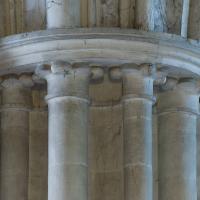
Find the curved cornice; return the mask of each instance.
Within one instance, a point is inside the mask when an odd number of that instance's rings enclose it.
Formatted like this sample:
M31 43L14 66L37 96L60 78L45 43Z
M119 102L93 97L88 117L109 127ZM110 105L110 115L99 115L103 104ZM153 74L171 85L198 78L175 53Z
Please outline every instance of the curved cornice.
M15 72L30 71L34 70L38 63L43 63L55 60L64 60L69 62L86 61L97 63L98 62L103 63L107 66L116 64L121 64L129 62L133 62L137 64L148 63L158 64L161 70L167 71L167 73L173 73L173 75L184 76L191 74L195 76L200 76L200 45L198 41L188 40L175 35L167 34L145 32L125 29L125 30L114 28L116 29L96 28L94 29L62 29L41 31L21 34L0 39L0 74Z

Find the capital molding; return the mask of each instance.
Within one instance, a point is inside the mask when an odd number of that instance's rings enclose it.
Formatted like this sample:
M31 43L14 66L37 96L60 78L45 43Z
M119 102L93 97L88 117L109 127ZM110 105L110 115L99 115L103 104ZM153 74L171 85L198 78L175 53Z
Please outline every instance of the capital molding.
M88 76L95 78L95 75L92 74L91 69L92 67L86 62L79 62L69 63L62 60L56 60L49 63L39 64L36 69L35 72L34 76L33 76L35 81L39 83L44 83L44 80L49 78L48 77L48 76L53 74L56 75L63 75L64 77L71 74L82 73L88 74Z
M199 80L190 77L180 78L170 77L168 76L165 84L159 86L159 90L157 92L157 100L158 98L157 105L157 113L160 115L167 115L171 113L176 113L180 112L187 113L191 115L198 116L199 114L199 103L200 87Z
M178 91L184 91L189 94L194 94L199 95L200 93L200 81L194 78L189 77L179 78L171 77L167 76L166 78L166 82L164 84L160 84L159 86L160 92L171 91L177 90Z

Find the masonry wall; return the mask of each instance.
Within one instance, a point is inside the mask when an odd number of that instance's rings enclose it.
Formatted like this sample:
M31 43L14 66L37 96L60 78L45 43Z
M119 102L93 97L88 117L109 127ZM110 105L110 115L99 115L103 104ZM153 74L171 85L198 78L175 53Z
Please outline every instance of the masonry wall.
M199 13L200 5L199 0L190 0L190 5L183 3L188 1L178 0L102 0L74 0L73 4L69 4L70 8L74 12L73 18L80 17L79 21L80 21L79 27L112 27L131 28L159 32L164 32L181 35L181 27L188 22L187 32L189 38L198 39L200 38L200 11ZM0 35L3 36L19 33L46 29L46 11L50 5L50 1L42 0L0 0ZM74 28L70 24L70 28Z
M88 135L88 139L89 143L88 147L89 171L89 200L123 200L124 193L123 156L123 108L121 102L122 90L122 86L121 82L110 82L106 74L103 82L90 85L90 96L92 100L90 111L90 127ZM44 100L46 93L46 88L37 87L32 89L33 105L33 109L30 115L29 166L29 200L47 200L48 151L48 115L47 106ZM154 115L153 126L153 145L154 155L153 159L154 177L154 200L157 200L157 186L158 182L157 175L157 129L156 124L157 120L156 115Z

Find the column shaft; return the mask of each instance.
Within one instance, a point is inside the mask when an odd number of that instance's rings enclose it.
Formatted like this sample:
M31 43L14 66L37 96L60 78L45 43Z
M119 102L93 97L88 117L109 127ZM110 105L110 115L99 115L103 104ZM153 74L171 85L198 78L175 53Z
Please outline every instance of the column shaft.
M50 28L62 28L79 27L80 25L80 0L53 0L55 1L50 0L46 0L47 10L47 27Z
M160 94L158 100L158 110L159 114L158 121L158 139L159 143L158 154L159 183L159 200L175 200L179 199L184 200L197 200L196 175L196 139L197 117L196 113L198 113L198 97L195 93L193 87L188 87L185 83L181 83L171 90Z
M88 69L79 69L76 71L71 71L66 74L51 74L47 76L48 88L48 95L47 97L49 109L49 151L48 182L48 200L64 200L68 199L73 200L87 200L88 186L87 174L88 169L87 168L88 164L87 151L88 115L88 90L89 84Z
M16 83L12 84L12 80L4 80L3 86L4 86L2 93L2 100L1 125L1 174L0 181L1 187L0 196L2 200L28 200L28 173L29 151L29 111L31 104L31 90L21 85L17 85ZM16 81L14 78L14 82ZM11 83L7 82L11 81Z
M138 0L136 1L135 10L135 28L140 29L147 31L153 31L154 29L154 24L153 17L154 19L153 12L155 8L154 7L154 1L152 0Z
M152 159L152 107L153 85L153 78L145 76L140 71L134 70L129 71L125 72L123 76L124 94L124 160L125 192L125 200L152 200Z

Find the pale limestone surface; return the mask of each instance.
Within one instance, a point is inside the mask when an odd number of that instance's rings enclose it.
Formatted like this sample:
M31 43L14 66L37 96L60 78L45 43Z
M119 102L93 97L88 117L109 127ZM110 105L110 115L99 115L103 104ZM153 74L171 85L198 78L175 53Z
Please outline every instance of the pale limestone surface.
M90 126L88 138L88 162L89 166L88 183L88 199L92 200L105 199L117 199L121 200L123 199L127 189L125 180L127 180L123 170L124 152L124 138L126 135L123 130L123 104L121 104L122 92L131 93L133 86L135 93L143 90L148 94L152 94L152 90L149 84L140 84L141 75L137 73L133 73L129 80L131 83L128 88L122 86L122 80L115 81L111 80L109 73L105 70L104 78L99 82L90 84L90 96L92 104L90 110L90 118L89 122ZM41 91L33 87L32 92L34 109L30 114L30 127L29 132L30 136L29 153L29 199L39 200L47 198L47 113L43 113L45 106L43 99L45 95L44 89ZM150 194L154 191L153 195L155 200L157 199L157 186L158 182L157 171L157 141L156 114L153 118L153 143L149 139L149 134L146 142L153 146L153 155L148 154L153 157L153 161L152 165L155 173L151 174L153 181L152 185L155 189L147 193ZM143 119L138 121L136 120L136 124L144 124L138 132L145 130L144 133L151 133L151 127L147 119L147 115L151 116L152 111L146 112L151 109L152 103L148 104L149 100L143 102L149 108L144 110ZM125 108L132 108L126 109L131 116L137 111L138 114L131 119L133 126L135 121L141 114L140 104L143 108L143 103L137 103L144 101L140 100L133 104L128 101ZM62 81L56 82L58 86L54 88L52 82L48 94L60 94L59 90L67 92L74 91L64 88L69 84L63 84ZM163 100L161 107L165 109L165 105L176 103L182 108L188 101L184 98L180 101L172 98L167 102ZM59 119L62 112L68 113L65 102L62 108L58 110L57 115L55 112L55 117L52 124L56 125L55 121ZM197 110L198 104L197 97L192 96L191 100L197 103L189 103L193 106L193 110ZM164 130L175 130L177 125L170 122ZM63 73L62 68L51 68L56 73ZM128 133L136 132L137 127L129 129ZM67 115L61 118L68 121L72 121ZM189 116L184 120L185 125L189 117L193 123L193 117ZM143 199L149 199L153 196L147 196L140 197ZM133 140L131 144L135 142L137 147L139 139ZM176 194L179 190L177 188L171 192ZM57 74L60 81L63 76ZM134 152L130 158L136 158ZM71 173L70 179L73 180L73 173ZM84 117L78 118L79 123ZM146 83L150 83L148 78L146 78ZM57 191L63 191L61 186ZM51 95L47 98L55 98ZM13 102L13 96L9 101ZM59 130L54 126L53 130ZM171 122L175 121L172 116ZM63 125L62 119L59 124ZM129 180L140 180L135 178ZM87 189L85 188L82 192L84 193ZM194 197L189 196L187 200ZM66 76L71 75L66 72ZM21 97L17 95L17 100ZM71 144L66 145L70 148ZM50 108L57 107L55 105ZM144 181L145 184L150 184L148 183ZM83 92L86 90L79 90ZM104 92L102 96L102 89ZM193 126L192 127L187 130L191 130ZM76 176L80 178L79 174ZM136 193L134 191L133 197ZM124 81L124 84L128 81ZM136 81L138 84L134 84ZM79 86L77 84L75 88ZM194 183L194 180L190 182ZM135 190L129 190L132 192ZM125 117L127 112L125 112ZM82 132L82 130L77 132Z
M50 0L46 0L47 21L47 27L50 28L63 28L76 27L80 27L80 0L72 0L74 1L68 0L53 0L55 1Z
M23 15L24 20L23 20L24 22L23 27L24 25L23 32L36 31L34 30L45 29L46 27L46 23L47 25L46 18L46 4L45 0L27 0L25 1L24 2L24 6L23 4L24 10L24 17Z
M122 105L114 105L112 106L92 106L90 110L90 121L89 144L89 182L89 199L94 200L99 200L103 199L108 200L119 200L123 199L123 143L122 120ZM101 119L101 123L99 120L96 119Z
M170 33L179 34L180 34L181 30L181 22L182 16L183 4L183 0L167 0L169 1L165 1L165 5L161 5L161 6L165 6L165 13L163 15L163 20L165 24L166 29L165 31Z
M199 200L200 198L200 118L198 118L197 123L198 121L197 132L197 199Z
M52 68L53 75L48 75L48 85L49 123L47 122L47 114L44 101L39 100L42 95L33 89L33 106L31 110L23 110L15 101L23 100L18 89L8 93L6 100L10 103L2 113L2 141L1 152L2 158L1 182L2 198L6 200L13 199L13 194L18 199L38 200L47 199L47 168L49 168L49 200L66 200L66 198L89 200L111 199L116 200L147 200L174 200L178 198L182 200L196 200L196 180L195 171L196 163L195 151L197 118L199 103L197 97L191 95L189 99L185 98L185 94L169 91L159 97L158 108L162 107L161 114L157 120L156 111L152 117L152 103L146 94L153 95L153 89L152 80L134 73L129 80L128 92L134 96L130 99L121 95L127 93L127 82L111 77L109 66L130 62L139 64L144 63L158 64L158 68L165 75L170 74L176 77L199 77L200 71L199 42L187 41L187 35L198 40L199 34L198 24L199 12L199 6L197 0L191 0L189 9L187 0L88 0L57 0L53 1L37 0L1 0L0 5L0 35L5 35L48 28L50 30L33 33L28 33L0 40L0 74L10 73L33 72L39 63L49 63L53 60L63 60L69 62L86 61L94 65L97 61L104 65L104 69L97 73L92 75L94 79L100 76L101 82L90 84L90 95L91 101L90 118L88 118L89 106L87 100L89 81L85 84L82 78L67 69L62 72L62 67ZM4 174L13 162L18 167L21 162L24 174L20 174L21 185L7 178ZM25 138L17 143L18 147L23 149L19 152L12 140L6 139L5 135L14 131L29 134L29 140ZM138 29L181 34L185 39L172 35L141 32L130 30L109 29L111 27L134 28ZM108 29L93 29L51 30L51 28L74 28L77 27L108 27ZM14 152L20 159L8 159ZM8 172L17 180L14 168ZM47 166L47 149L49 145L49 162ZM47 138L47 128L49 124L49 144ZM9 181L9 186L7 191L4 187ZM172 106L174 110L167 110L168 106ZM14 111L9 106L17 106ZM18 194L23 188L22 197ZM188 19L190 28L186 28ZM168 93L173 97L168 100ZM21 145L23 141L27 145ZM180 177L181 183L177 183Z
M96 0L96 26L109 27L118 27L119 25L119 0L108 0L106 1Z
M197 200L196 169L196 155L197 147L196 143L197 123L197 116L199 112L199 99L195 84L189 80L185 80L176 84L176 80L170 79L168 83L167 90L159 94L158 101L158 114L159 112L158 121L158 175L159 179L158 192L158 199L167 200L175 200L179 199L188 200L188 199Z
M88 139L87 135L88 131L88 113L89 103L88 99L89 87L89 69L79 68L71 70L71 68L65 65L58 63L51 64L51 71L46 74L45 70L40 73L47 81L48 93L46 98L47 98L49 114L48 129L48 172L48 200L64 200L67 198L88 200L88 155L87 151L88 147Z
M199 39L200 35L200 25L199 27L200 21L200 15L199 11L200 1L198 0L190 0L190 9L191 11L189 19L189 33L188 31L189 38Z
M98 78L100 82L93 80L90 85L90 94L92 106L90 114L96 117L90 117L90 122L93 122L89 136L89 141L88 148L93 150L89 152L89 182L82 191L85 194L88 187L89 193L88 198L94 199L100 199L102 196L106 198L115 198L123 199L126 186L124 187L125 180L129 178L132 182L131 176L125 179L122 163L124 158L123 153L124 132L119 132L123 127L123 107L121 103L122 97L122 93L125 92L125 88L120 78L120 74L116 71L111 69L117 65L117 69L125 65L116 64L121 61L119 57L123 58L129 52L129 59L134 59L138 61L140 57L140 62L145 59L144 55L154 57L158 60L158 55L165 54L159 61L166 63L171 63L171 66L159 65L160 69L164 74L168 71L175 76L186 77L190 76L194 78L199 76L198 44L193 45L180 38L172 38L172 36L165 36L143 33L141 36L136 32L119 31L121 34L115 33L115 39L104 39L113 36L114 30L110 32L106 33L107 29L97 34L97 30L93 30L87 35L87 30L79 30L75 36L71 36L74 32L69 30L68 34L63 30L56 30L56 32L52 31L49 35L44 32L39 36L35 33L31 33L31 37L18 36L2 40L6 44L1 46L1 58L8 62L17 64L12 68L4 68L3 64L0 72L8 70L22 70L26 69L33 70L35 66L22 66L19 62L23 63L35 62L29 58L42 47L42 51L36 60L47 59L45 54L47 49L52 48L51 58L54 53L56 60L61 52L64 57L67 53L63 53L62 48L73 48L75 49L85 46L84 53L80 54L80 52L75 55L78 56L87 54L89 57L101 55L102 62L95 64L95 61L85 66L91 66L93 71L91 79ZM48 86L50 96L46 98L55 103L51 108L57 108L52 111L57 111L52 117L53 123L49 123L53 130L62 130L64 135L72 123L66 126L67 122L73 120L66 114L69 110L65 108L72 107L73 102L68 104L63 99L54 102L54 95L62 94L73 93L73 89L78 89L80 93L80 97L86 92L84 88L78 86L79 78L76 83L71 85L66 81L60 81L70 74L73 81L74 74L69 73L68 68L62 71L63 63L62 61L52 68L53 72L58 78L50 78ZM33 152L33 143L40 143L32 138L35 131L34 123L29 134L31 133L31 143L30 162L32 169L29 169L30 176L29 183L29 198L39 198L44 195L45 199L47 195L45 188L43 193L37 189L41 184L40 179L45 183L46 177L46 171L38 175L37 180L34 172L38 166L33 163L38 159L38 165L41 161L37 152ZM132 79L130 79L131 85L137 92L145 98L144 94L140 94L141 91L148 94L152 94L152 89L148 87L148 84L143 84L138 80L140 76L135 72ZM137 123L133 120L141 115L151 117L152 110L148 108L144 113L140 112L140 103L136 105L126 104L131 107L134 107L133 111L128 113L131 115L138 109L138 115L133 117L130 127ZM116 163L111 159L113 152L109 147L103 151L101 147L107 140L112 141L112 136L117 136L116 141L113 141L116 151L121 156L114 155ZM153 164L154 170L154 177L151 178L154 180L154 189L149 192L150 195L154 190L154 194L156 200L158 183L156 165L157 161L156 156L151 155L155 159ZM138 132L146 133L151 131L148 120L142 120L141 124L144 124ZM156 154L156 119L154 119L154 136L153 144L155 144L153 153ZM101 171L96 170L96 154L100 159L98 165L105 168ZM82 123L89 125L84 117L80 115L74 121L85 121ZM36 108L41 108L43 103L38 102L34 100ZM11 55L16 55L18 62L12 60L8 61ZM49 62L44 67L46 72L43 73L44 76L48 74ZM178 106L184 106L185 101L183 97L183 102L179 101L176 102ZM116 58L115 62L112 63L107 59L112 56ZM95 36L97 38L89 40L85 43L84 37L89 38ZM94 70L94 67L99 65L103 68L100 70ZM139 127L128 129L132 138L132 131ZM68 174L57 180L64 181ZM58 44L61 45L60 50L55 51ZM35 114L31 113L31 117L35 116L39 117L39 113ZM65 188L56 190L61 191L60 198L62 198L62 192ZM91 50L96 48L96 54L91 53ZM165 99L161 102L164 104L170 102ZM81 132L79 127L75 127L76 132ZM108 130L112 122L113 130ZM146 143L151 145L151 138ZM59 150L58 155L62 154L63 150ZM14 38L19 41L11 43ZM136 154L134 153L129 157L133 158ZM69 177L73 180L73 172ZM56 33L56 40L61 39L61 41L56 41L54 33ZM37 42L43 45L37 47ZM45 154L45 148L40 153ZM138 144L137 139L132 142ZM194 104L189 101L192 105L198 106L198 104ZM103 50L105 53L97 54ZM67 145L70 149L70 144L66 142ZM76 174L78 180L80 174ZM5 52L10 53L7 57ZM129 35L128 40L124 39ZM56 129L55 126L56 122L58 124ZM63 119L67 121L63 124ZM106 62L107 60L108 64L102 64ZM61 155L58 159L64 157ZM43 43L48 44L46 47ZM58 105L57 102L63 103ZM159 40L155 39L159 36ZM73 191L70 195L74 195ZM29 57L26 57L28 52ZM148 70L143 71L148 73ZM175 128L176 123L172 128ZM63 126L63 129L58 128ZM149 127L148 130L144 127ZM85 130L85 135L88 133ZM147 198L152 198L151 195ZM184 66L181 65L186 62ZM140 151L145 150L141 148ZM80 41L80 35L82 38ZM48 55L48 59L51 57ZM32 99L38 99L34 97ZM110 140L108 136L111 136ZM144 181L145 184L149 184ZM146 188L146 186L140 188ZM147 104L145 100L145 105ZM84 65L83 63L82 70Z
M142 31L130 30L126 30L115 28L111 29L96 28L94 29L56 29L52 30L35 32L11 36L1 39L0 48L0 73L3 74L9 73L33 72L37 65L37 63L48 63L54 60L60 60L68 62L86 61L92 64L99 63L103 63L106 65L106 69L111 65L116 65L129 62L138 64L145 63L157 63L160 70L172 73L176 76L189 77L198 77L200 74L200 59L199 48L200 46L198 41L190 40L173 35L157 33L149 33Z
M124 137L124 176L125 200L134 200L138 199L145 200L153 200L153 183L152 160L152 114L153 92L153 79L150 74L144 74L142 66L141 69L123 69L123 109L124 107L123 123L124 131L123 129ZM147 72L149 69L147 66Z
M7 34L4 34L4 30L3 21L4 21L3 18L4 20L3 9L2 2L0 2L0 36L3 36Z
M2 102L1 125L1 166L0 181L1 189L0 195L1 199L8 200L14 199L19 200L26 200L28 197L28 187L29 147L29 111L31 107L32 103L31 98L31 91L30 87L25 86L22 81L17 78L13 77L8 77L3 81L2 85L3 89L2 94Z
M135 7L135 24L134 28L138 29L147 30L154 30L154 21L153 17L154 13L154 2L151 0L136 0Z
M152 165L153 169L153 200L158 200L158 137L157 124L157 120L156 107L153 107L153 117L152 121L153 125L152 131L153 130L152 144L153 146L152 150L153 152L153 156L152 154L153 158L152 161L153 161Z
M97 83L90 84L90 96L92 104L90 108L90 123L89 136L88 140L89 142L88 146L89 170L89 200L99 200L103 199L108 200L122 200L124 195L123 190L123 144L122 111L122 106L120 102L121 97L122 93L122 82L113 82L108 78L108 74L106 72L102 81Z
M135 0L122 0L124 1L120 1L120 27L125 28L132 28L134 26L135 20Z
M48 172L48 118L48 114L47 107L44 101L45 93L46 88L42 88L38 87L40 88L34 88L32 91L33 105L33 109L30 113L30 117L29 121L30 125L29 130L29 180L28 199L31 200L47 200Z

